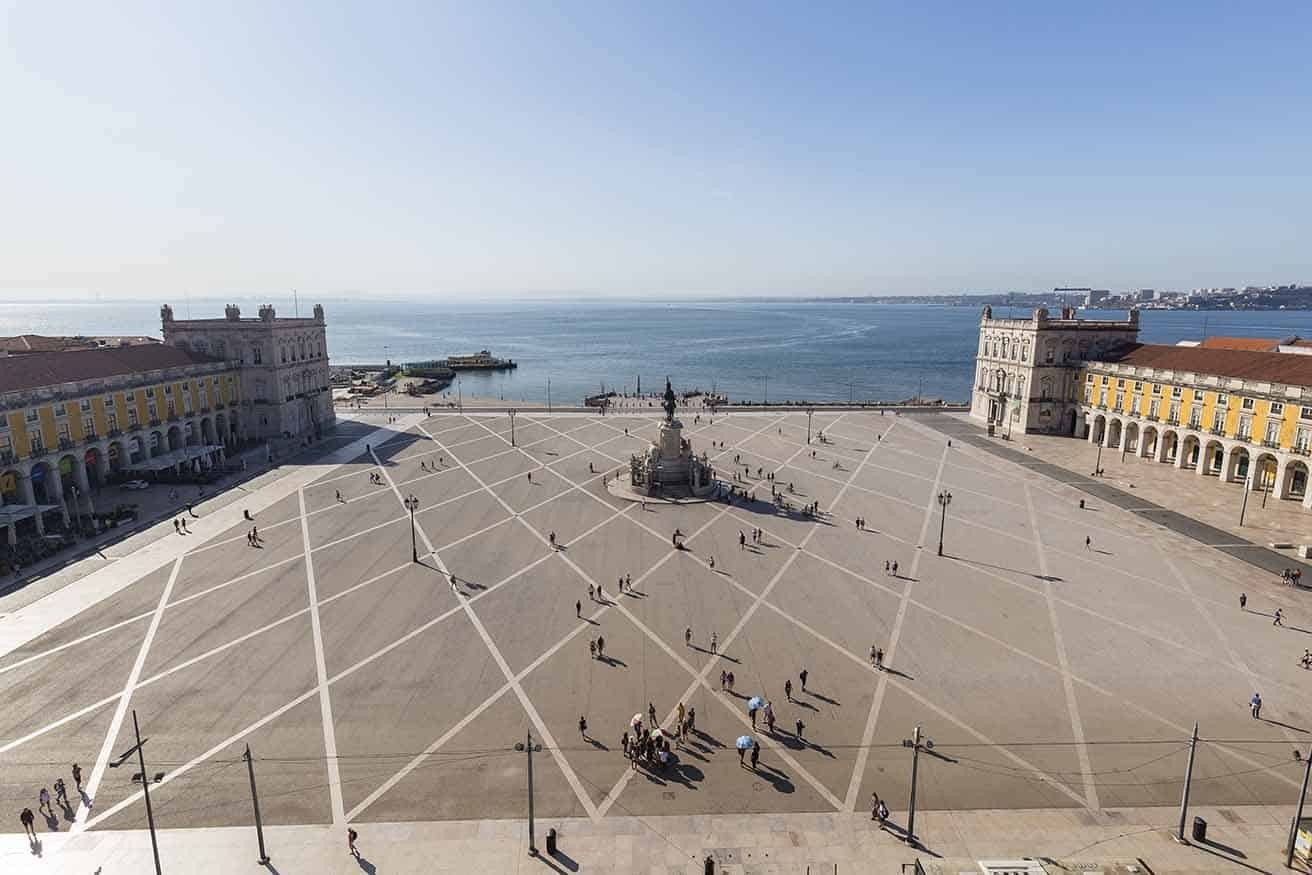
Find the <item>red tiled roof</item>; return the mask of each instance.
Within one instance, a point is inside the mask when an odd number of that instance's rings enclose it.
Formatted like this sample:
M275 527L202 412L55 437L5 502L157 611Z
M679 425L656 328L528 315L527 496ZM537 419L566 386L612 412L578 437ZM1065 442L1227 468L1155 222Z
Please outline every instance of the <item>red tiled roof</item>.
M1218 349L1260 351L1274 351L1280 343L1280 339L1264 338L1236 337L1207 337L1200 342L1199 346L1208 349Z
M1312 387L1312 356L1247 350L1144 344L1132 344L1117 348L1104 357L1105 362L1253 380L1307 387Z
M46 386L152 371L189 365L219 363L220 359L162 344L149 344L118 347L42 352L0 357L0 393L29 390Z

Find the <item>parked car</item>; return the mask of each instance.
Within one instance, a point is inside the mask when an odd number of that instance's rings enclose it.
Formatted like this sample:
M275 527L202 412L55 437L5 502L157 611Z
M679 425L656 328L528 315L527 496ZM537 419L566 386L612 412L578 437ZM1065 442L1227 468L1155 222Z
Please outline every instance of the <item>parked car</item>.
M122 484L123 488L131 490L144 490L148 488L149 484L146 480L136 479L127 481Z

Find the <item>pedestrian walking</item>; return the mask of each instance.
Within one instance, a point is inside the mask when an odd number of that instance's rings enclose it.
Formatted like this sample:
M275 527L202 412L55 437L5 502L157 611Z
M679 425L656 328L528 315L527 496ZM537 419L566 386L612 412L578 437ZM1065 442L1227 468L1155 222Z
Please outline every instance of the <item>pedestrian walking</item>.
M576 617L581 618L581 600L576 600Z
M720 679L721 687L722 691L726 689L727 675L727 671L722 669L720 675Z
M726 678L727 686L729 692L732 693L734 689L735 679L734 673L731 671L729 671Z
M20 821L24 827L25 833L34 844L37 840L37 836L34 827L35 816L30 808L24 807L20 813Z
M589 639L589 644L590 658L596 659L597 655L596 648L596 643L594 639Z
M335 490L335 497L336 501L340 503L343 501L342 496L340 490Z
M876 654L877 650L876 646L872 644L869 653L872 667L877 667L876 658Z
M760 748L759 743L754 742L752 748L750 760L751 760L751 767L754 772L756 770L759 762L760 754Z
M75 785L80 795L81 794L82 788L82 771L78 763L74 763L71 770Z
M713 555L709 557L709 568L714 571L715 568L715 560Z
M679 701L676 711L678 725L681 727L684 721L686 714L684 704Z
M1091 549L1091 537L1086 536L1086 541L1085 545L1087 550Z
M1260 694L1255 692L1250 702L1251 714L1254 719L1260 719L1260 713L1262 702Z
M53 817L53 810L51 806L51 798L48 788L42 787L39 793L39 804L38 811L41 811L48 816Z
M604 651L604 637L599 635L597 639L597 654L598 658L602 658Z
M806 686L809 673L804 667L799 673L799 679L801 683L801 688L803 692L806 692Z
M718 644L718 638L717 633L713 631L710 641L710 650L712 654L716 654L719 651L717 650Z
M690 627L685 628L685 644L687 647L691 647L692 631Z
M1274 613L1273 626L1283 626L1282 617L1282 609L1277 608Z
M621 741L621 745L623 753L627 757L629 753L630 740L627 731L622 734Z
M891 567L893 576L898 578L899 563L895 560L894 560Z
M1242 610L1246 610L1247 597L1245 593L1241 593L1239 600L1239 605Z
M753 730L757 729L756 718L758 709L755 707L749 707L749 714L751 721Z
M792 702L791 692L792 688L791 679L786 679L784 686L785 693L786 697L786 701Z
M654 703L649 703L648 711L649 719L653 728L657 727L657 722L656 711L654 707Z
M631 575L627 574L625 576L625 587L629 593L633 593L632 586L632 582Z
M695 707L691 705L688 709L688 713L686 723L686 730L689 734L693 732L695 728Z
M765 710L765 721L769 732L773 735L776 719L771 705L767 702Z
M745 767L744 757L746 753L746 749L740 747L738 750L740 758L740 767Z
M802 739L805 726L804 722L800 718L796 720L795 735L798 740Z
M348 853L353 856L359 859L361 855L356 845L358 834L356 830L348 827Z
M581 736L584 741L588 740L587 731L587 722L585 716L581 715L578 722L578 726Z
M740 530L739 535L740 551L745 550L746 537L744 532Z
M66 790L66 784L62 778L57 778L53 785L55 793L55 799L63 806L67 807L69 802Z
M880 671L884 671L884 651L880 648L876 650L875 657L876 669Z
M175 518L173 521L173 524L175 528L175 533L181 534L180 524L179 520Z
M590 601L595 601L595 590L593 585L589 583L588 588L588 593Z

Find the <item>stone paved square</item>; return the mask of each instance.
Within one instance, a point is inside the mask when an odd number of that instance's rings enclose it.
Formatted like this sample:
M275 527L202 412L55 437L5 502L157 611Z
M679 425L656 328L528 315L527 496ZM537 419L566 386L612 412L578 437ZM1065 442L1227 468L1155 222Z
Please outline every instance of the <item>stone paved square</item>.
M635 504L601 487L655 431L656 416L518 413L513 448L503 414L414 416L256 515L264 546L248 547L243 523L202 538L178 560L146 572L0 658L0 794L17 801L75 760L96 777L93 804L78 823L92 829L143 827L144 809L129 769L105 770L106 759L131 745L131 709L141 722L151 769L165 774L151 795L164 828L247 824L250 815L243 747L255 754L265 821L279 824L520 818L525 808L526 762L512 747L531 731L544 748L534 759L538 818L862 811L872 791L903 799L912 755L901 743L918 723L936 747L921 756L919 802L926 810L1173 805L1178 800L1191 726L1201 724L1194 798L1216 805L1284 804L1296 791L1302 766L1290 757L1312 729L1299 662L1312 622L1296 593L1251 566L958 441L911 417L858 412L816 414L811 427L830 441L808 445L804 412L717 414L685 429L725 480L755 491L754 503ZM632 769L617 749L630 717L653 705L666 728L678 703L697 708L697 731L666 770ZM773 701L776 731L753 730L744 703L753 694ZM740 767L733 740L748 733L763 745L760 769ZM412 564L408 495L416 496L420 564ZM952 492L939 557L939 492ZM770 505L768 470L794 509ZM604 635L606 660L589 658L588 640ZM870 647L884 648L887 672L871 669ZM739 546L738 534L760 527L765 541ZM1255 690L1266 700L1260 721L1248 715ZM721 691L720 671L735 673L735 691ZM684 551L670 547L675 527L686 535ZM632 576L634 593L620 595L619 576ZM605 600L588 600L587 585L604 587ZM818 500L818 520L795 509ZM1271 625L1275 607L1285 609L1285 628Z

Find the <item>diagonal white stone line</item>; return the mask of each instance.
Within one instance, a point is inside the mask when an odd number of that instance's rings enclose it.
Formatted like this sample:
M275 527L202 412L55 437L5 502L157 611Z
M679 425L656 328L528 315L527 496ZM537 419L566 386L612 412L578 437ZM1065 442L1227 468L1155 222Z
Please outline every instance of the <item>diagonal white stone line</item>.
M596 807L577 775L560 750L550 730L518 681L506 660L467 600L460 597L460 605L510 685L550 752L590 818L596 820L598 816ZM439 555L434 549L423 527L416 522L417 531L441 573L445 575L450 573ZM462 461L452 456L460 466L510 513L518 518L514 510L498 495L493 491ZM391 480L385 468L380 466L383 475L388 481L400 502L404 505L404 498ZM429 436L430 440L445 450L442 444ZM421 423L419 430L428 435Z
M150 623L143 637L137 656L122 690L118 695L118 704L85 788L86 796L94 801L110 757L111 751L120 731L133 692L137 686L146 659L158 629L170 595L178 577L184 557L180 555L174 562L169 578L157 604ZM80 832L84 830L90 807L80 801L71 831Z
M910 580L904 581L897 611L890 632L885 657L886 663L891 663L895 657L902 627L906 616L912 589L912 580L918 579L920 560L923 554L933 518L940 484L947 457L946 446L941 454L935 480L927 503L915 553L909 573ZM858 749L844 802L843 810L850 812L854 811L879 716L886 693L889 676L887 670L879 673L868 716L863 732L861 745Z
M721 644L721 651L726 652L749 621L786 573L811 537L819 530L818 522L804 537L796 550L782 564L760 594L753 594L753 603L748 607ZM695 673L694 679L678 701L687 701L699 687L711 690L713 699L725 705L737 720L744 721L748 720L740 711L715 693L706 678L720 657L716 655L707 660L701 671ZM773 748L781 758L817 789L821 796L838 810L842 809L842 802L806 770L783 747L767 740L767 747ZM634 770L625 771L603 801L601 809L604 814L615 803L632 778ZM854 469L848 480L854 480L864 464L878 446L877 442L867 453L863 462ZM844 494L841 490L830 503L832 508L836 507ZM667 649L679 663L686 665L682 657ZM789 462L806 450L803 446L790 458ZM665 719L667 723L675 713L672 709ZM771 423L759 430L757 434L775 425ZM660 644L665 644L658 638L653 638ZM727 511L728 507L717 518Z
M24 658L4 666L0 668L0 675L13 670L87 641L95 638L101 635L153 616L155 612L152 610L141 613L59 645Z
M327 680L327 671L319 612L319 606L303 488L298 490L298 496L304 555L318 687L333 824L338 827L345 823L343 799L330 691Z
M1050 586L1044 586L1044 592L1066 699L1088 807L1095 810L1100 808L1099 800L1076 696L1064 639ZM1028 509L1032 536L1040 572L1047 580L1051 579L1041 534L1029 484L1023 481L1022 485Z

